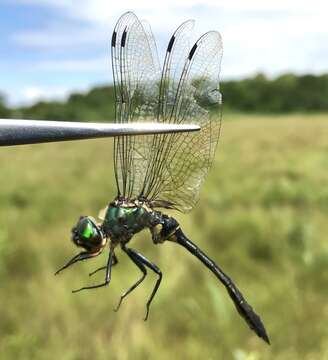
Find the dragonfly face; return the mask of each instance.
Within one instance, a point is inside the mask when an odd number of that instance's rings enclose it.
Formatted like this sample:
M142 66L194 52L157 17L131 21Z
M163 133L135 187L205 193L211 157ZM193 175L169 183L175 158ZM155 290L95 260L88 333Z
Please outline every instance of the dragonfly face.
M100 228L96 223L94 219L88 216L81 216L79 220L72 230L72 241L78 246L83 247L86 251L90 252L94 252L98 251L103 248L106 244L106 239L103 234Z

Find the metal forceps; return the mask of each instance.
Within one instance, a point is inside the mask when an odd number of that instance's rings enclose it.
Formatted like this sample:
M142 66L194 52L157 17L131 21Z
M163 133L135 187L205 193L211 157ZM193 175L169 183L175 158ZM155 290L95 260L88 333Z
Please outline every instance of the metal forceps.
M0 146L6 146L41 143L58 141L77 140L118 136L127 135L141 135L163 133L170 133L190 131L199 131L200 127L196 125L182 124L150 123L103 123L81 122L48 121L38 120L26 120L0 119Z

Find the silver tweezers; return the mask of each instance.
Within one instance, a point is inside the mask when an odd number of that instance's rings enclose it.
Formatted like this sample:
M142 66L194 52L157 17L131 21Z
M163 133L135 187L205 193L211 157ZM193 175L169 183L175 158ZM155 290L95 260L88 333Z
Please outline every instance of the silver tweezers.
M111 137L125 135L139 135L163 133L169 133L191 131L199 131L200 127L196 125L181 124L153 123L101 123L50 121L34 120L24 120L0 119L0 146L6 146L41 143L48 142L74 140L79 140L93 138Z

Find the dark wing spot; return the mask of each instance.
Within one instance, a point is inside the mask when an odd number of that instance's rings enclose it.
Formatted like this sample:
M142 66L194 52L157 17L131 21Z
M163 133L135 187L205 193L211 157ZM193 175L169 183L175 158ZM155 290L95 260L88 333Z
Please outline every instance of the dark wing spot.
M112 36L111 45L113 47L115 47L116 43L116 39L117 35L116 31L114 31Z
M171 52L175 39L175 36L173 35L170 40L167 48L167 52Z
M188 58L190 60L191 60L197 48L197 43L195 44L194 45L190 51Z
M126 42L127 33L126 29L125 29L122 36L121 43L121 47L124 47Z

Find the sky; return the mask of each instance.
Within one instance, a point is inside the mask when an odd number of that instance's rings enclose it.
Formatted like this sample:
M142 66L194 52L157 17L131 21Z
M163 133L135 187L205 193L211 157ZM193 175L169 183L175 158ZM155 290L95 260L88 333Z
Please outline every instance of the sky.
M73 91L86 91L93 86L110 84L112 80L110 61L110 40L112 31L119 16L129 10L134 11L140 19L145 19L151 24L161 56L172 33L179 24L188 19L196 20L194 35L195 40L203 33L209 30L219 30L223 39L224 54L221 69L221 79L241 78L261 72L273 77L286 72L319 74L328 71L328 2L324 0L266 0L167 0L163 1L135 0L114 1L110 0L0 0L0 92L5 94L10 105L29 104L41 99L62 99Z

